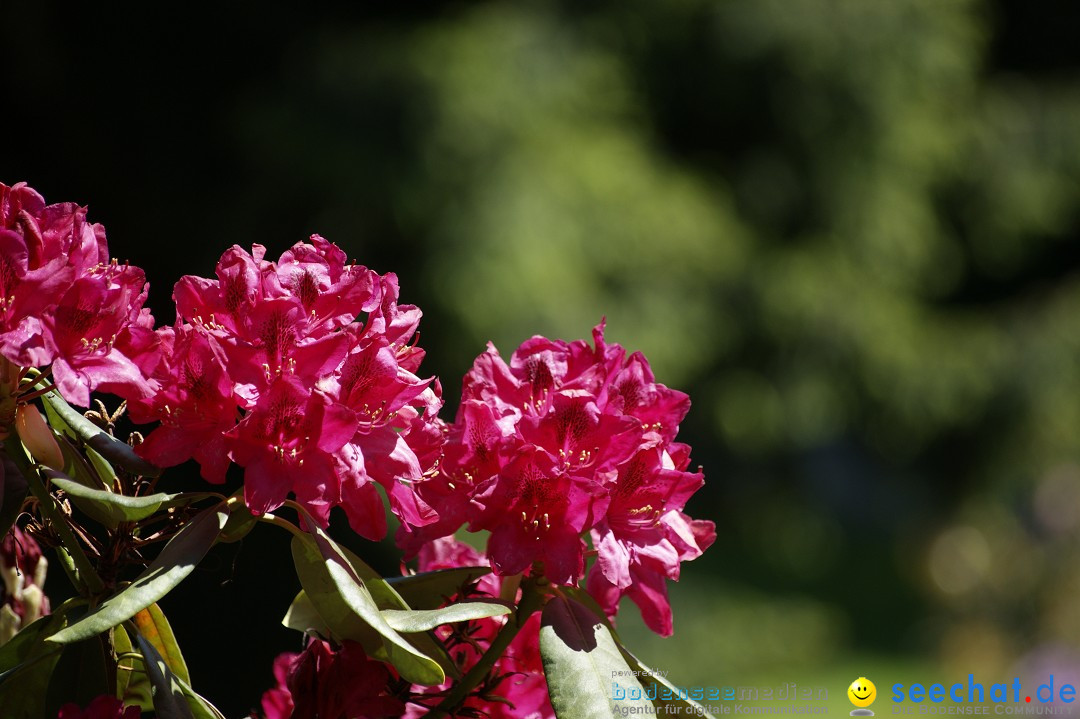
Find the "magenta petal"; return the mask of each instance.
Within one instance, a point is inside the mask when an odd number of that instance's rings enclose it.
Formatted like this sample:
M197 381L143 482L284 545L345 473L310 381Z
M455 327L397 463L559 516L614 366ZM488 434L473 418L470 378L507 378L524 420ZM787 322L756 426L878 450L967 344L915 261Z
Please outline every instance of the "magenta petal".
M389 427L383 427L369 434L359 434L353 441L363 448L368 474L385 487L389 487L401 479L416 481L422 479L423 471L414 452L404 437Z
M412 527L421 527L438 522L439 516L436 511L423 501L417 493L414 485L409 482L398 481L390 484L387 490L392 510L397 517L404 523Z
M53 361L55 354L51 340L45 336L46 331L38 319L31 317L25 317L20 320L17 325L7 332L0 335L0 354L15 364L21 366L45 366Z
M226 473L231 463L228 456L225 440L222 434L218 433L200 444L192 456L200 465L200 475L209 482L216 484L225 483Z
M615 617L618 610L618 605L623 593L620 589L606 579L602 573L595 564L590 570L586 583L588 593L594 598L609 617Z
M620 590L624 589L631 584L630 565L630 554L622 543L617 540L611 530L600 533L594 532L593 537L599 537L599 541L594 541L598 554L596 564L609 584Z
M136 447L136 452L141 456L156 466L164 468L175 466L184 462L191 458L196 451L203 443L204 438L201 433L194 433L182 428L166 426L159 426L147 435L144 441Z
M565 585L573 585L583 572L584 566L583 552L586 546L578 533L566 527L551 530L544 538L543 551L545 576L549 578L553 583Z
M64 359L56 359L52 365L53 378L61 395L70 403L82 407L90 407L89 378L70 367Z
M324 452L333 453L340 449L355 436L357 425L357 419L355 413L346 407L332 402L327 398L315 392L309 405L309 410L312 423L316 425L318 438L317 447Z
M262 514L276 509L282 505L286 499L291 488L291 478L282 465L268 456L265 460L259 460L246 467L244 477L245 502L254 514Z
M627 593L641 611L642 617L646 625L660 636L670 636L673 632L673 625L672 614L667 592L666 579L663 575L650 572L635 573L634 582Z
M488 541L488 552L493 569L500 575L505 576L521 573L530 566L537 557L537 544L535 539L527 535L519 522L507 521L496 527L492 532Z
M377 541L383 538L387 532L384 504L382 498L373 484L368 483L358 486L342 486L342 505L352 529L362 536L373 541Z

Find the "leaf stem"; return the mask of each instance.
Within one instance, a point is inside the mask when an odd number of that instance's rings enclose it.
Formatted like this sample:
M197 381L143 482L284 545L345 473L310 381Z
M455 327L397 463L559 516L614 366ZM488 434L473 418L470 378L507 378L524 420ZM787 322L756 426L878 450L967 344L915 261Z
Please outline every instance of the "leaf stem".
M522 597L516 611L508 616L507 622L492 641L487 650L461 680L454 685L443 701L427 715L428 719L438 719L449 716L455 711L473 689L481 683L530 617L540 608L545 597L544 587L548 582L542 577L528 577L521 583Z
M303 538L307 537L308 535L292 523L285 519L266 512L265 514L258 516L258 521L268 523L286 529L294 535Z
M58 535L62 545L56 548L62 564L76 588L82 590L92 596L102 594L105 589L104 583L97 573L59 508L54 498L46 488L37 469L29 462L17 436L13 435L5 441L5 448L9 457L27 480L31 492L37 500L43 517Z

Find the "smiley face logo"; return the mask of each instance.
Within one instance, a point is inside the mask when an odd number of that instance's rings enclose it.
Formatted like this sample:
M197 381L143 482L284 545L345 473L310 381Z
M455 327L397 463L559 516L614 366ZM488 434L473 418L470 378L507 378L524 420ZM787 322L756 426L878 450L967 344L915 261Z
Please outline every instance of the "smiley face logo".
M864 677L860 677L852 682L848 689L848 696L853 705L857 707L864 708L869 706L876 700L876 687L871 681Z

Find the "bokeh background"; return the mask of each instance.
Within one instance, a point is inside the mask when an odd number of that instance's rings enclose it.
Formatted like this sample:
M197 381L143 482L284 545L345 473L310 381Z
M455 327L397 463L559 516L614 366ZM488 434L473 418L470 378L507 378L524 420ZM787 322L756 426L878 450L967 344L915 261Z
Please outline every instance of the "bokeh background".
M827 687L840 712L847 683L863 674L884 687L905 679L952 680L972 672L990 682L1037 670L1080 680L1080 132L1080 4L1015 0L707 0L566 2L357 3L333 7L228 3L180 11L162 5L70 7L44 2L4 3L0 29L0 182L28 181L52 201L77 200L106 226L113 254L146 268L155 316L171 322L170 286L183 274L211 275L215 258L230 244L264 243L272 255L318 231L374 270L399 273L403 300L422 306L426 372L442 378L452 412L461 377L489 338L507 353L533 333L579 339L606 315L609 338L648 355L661 382L689 392L695 404L682 429L709 481L689 510L718 524L719 540L674 589L676 637L651 638L627 604L620 624L641 656L683 685L811 683ZM276 624L297 588L282 533L261 527L242 544L222 547L165 603L199 688L233 716L248 710L271 683L270 660L298 639ZM392 548L355 544L389 573L398 569ZM201 484L194 469L172 473L179 485Z

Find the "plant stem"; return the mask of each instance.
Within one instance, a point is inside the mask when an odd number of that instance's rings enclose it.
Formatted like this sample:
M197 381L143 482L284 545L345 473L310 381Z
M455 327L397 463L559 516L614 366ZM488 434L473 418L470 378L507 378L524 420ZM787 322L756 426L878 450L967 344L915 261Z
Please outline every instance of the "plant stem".
M75 536L51 494L46 488L37 470L28 460L17 437L13 435L5 441L5 447L8 455L27 480L31 492L37 500L43 517L60 538L61 546L56 548L62 564L76 588L93 597L104 592L105 586Z
M289 521L285 519L269 513L258 516L258 521L268 523L285 529L294 535L304 539L308 535Z
M441 703L427 715L428 719L438 719L449 716L451 711L455 711L472 690L481 683L533 613L539 609L543 602L545 594L541 587L542 578L529 577L521 583L522 597L516 611L508 616L507 623L494 638L485 653L460 681L455 684Z

